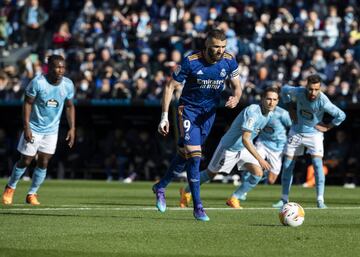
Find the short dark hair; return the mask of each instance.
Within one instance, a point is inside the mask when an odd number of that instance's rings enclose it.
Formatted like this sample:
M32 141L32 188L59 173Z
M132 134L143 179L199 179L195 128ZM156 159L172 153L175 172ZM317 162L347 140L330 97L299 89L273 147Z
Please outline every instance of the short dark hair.
M309 75L307 79L307 83L308 85L312 84L321 83L321 81L322 81L320 76L317 74L311 74L313 75Z
M222 41L226 40L226 36L224 31L219 29L213 29L208 32L207 36L208 40L209 38L213 38L218 39Z
M54 54L54 55L49 56L47 60L48 60L48 65L54 65L55 61L65 61L65 58L63 56Z
M277 94L279 97L280 95L280 87L276 86L267 86L264 90L261 95L262 98L265 97L268 92L273 92Z

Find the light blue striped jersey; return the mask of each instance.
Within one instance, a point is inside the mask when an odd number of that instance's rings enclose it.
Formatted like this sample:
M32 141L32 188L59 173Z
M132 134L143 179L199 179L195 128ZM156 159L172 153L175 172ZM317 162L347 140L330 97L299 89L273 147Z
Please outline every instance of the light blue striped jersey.
M251 139L252 140L257 136L259 132L263 129L268 122L273 113L271 112L266 115L266 116L262 113L260 104L252 104L244 109L234 120L231 125L231 126L221 139L221 143L224 148L230 151L239 151L244 148L242 140L243 131L248 131L252 132Z
M286 143L287 139L287 129L289 129L292 124L292 122L288 111L278 106L277 106L274 111L269 121L259 135L258 140L264 144L268 148L272 150L277 152L282 151Z
M322 121L325 111L333 117L331 123L336 126L340 125L341 122L345 120L346 116L344 112L330 101L324 93L320 92L318 97L313 101L308 100L307 93L307 89L302 87L283 86L281 90L281 95L282 99L288 99L286 100L296 101L297 109L297 123L294 122L291 128L294 131L298 133L316 133L320 132L314 127Z
M61 116L64 105L65 99L72 99L74 96L74 87L73 83L70 79L63 77L61 82L57 85L49 84L44 75L37 76L30 82L25 91L26 95L35 99L30 117L30 126L31 130L39 134L56 134L58 131Z

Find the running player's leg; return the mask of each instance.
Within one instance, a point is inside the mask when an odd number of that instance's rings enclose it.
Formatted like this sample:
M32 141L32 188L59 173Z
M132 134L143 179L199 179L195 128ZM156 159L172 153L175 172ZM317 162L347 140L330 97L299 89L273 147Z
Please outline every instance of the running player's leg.
M304 147L302 143L302 136L296 133L290 132L288 140L284 150L284 157L282 165L282 174L281 178L282 190L281 200L276 203L272 206L276 208L281 208L284 204L289 201L289 195L292 183L293 177L293 170L295 166L296 160L296 156L303 155Z
M31 142L27 142L24 137L24 135L22 132L18 145L17 149L21 154L20 160L15 163L13 167L12 172L9 179L2 196L2 200L3 204L12 204L13 200L13 196L18 182L23 174L25 173L26 169L30 164L36 154L39 143L39 137L33 134L34 138Z
M208 166L208 168L200 173L200 185L212 179L220 172L229 174L233 168L239 160L240 153L226 150L220 143L216 149ZM191 192L189 185L184 190L180 190L181 194L180 207L187 207L187 202L190 197L189 195Z
M314 134L307 135L304 139L305 146L308 148L307 152L311 155L312 161L314 168L316 186L317 200L317 207L320 208L327 208L327 207L324 202L325 180L325 175L323 169L323 161L322 159L324 150L323 147L323 134L321 133L312 133Z
M244 181L235 191L229 199L228 198L227 204L231 207L236 208L240 208L240 202L239 200L241 199L251 190L258 184L261 179L263 175L263 171L255 157L246 149L243 149L240 154L240 160L238 163L238 168L240 169L244 168L251 173Z
M55 152L58 137L57 133L52 135L47 135L43 136L39 144L38 153L37 165L33 173L32 179L32 183L29 190L26 198L26 202L33 205L38 205L40 204L37 199L37 192L41 185L44 181L46 177L47 170L48 164L51 158Z

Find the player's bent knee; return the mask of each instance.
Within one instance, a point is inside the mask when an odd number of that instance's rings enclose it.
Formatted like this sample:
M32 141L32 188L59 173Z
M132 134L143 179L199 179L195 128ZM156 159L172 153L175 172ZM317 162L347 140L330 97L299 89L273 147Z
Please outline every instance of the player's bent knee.
M210 179L213 179L217 174L217 172L212 172L214 171L207 170L207 173Z

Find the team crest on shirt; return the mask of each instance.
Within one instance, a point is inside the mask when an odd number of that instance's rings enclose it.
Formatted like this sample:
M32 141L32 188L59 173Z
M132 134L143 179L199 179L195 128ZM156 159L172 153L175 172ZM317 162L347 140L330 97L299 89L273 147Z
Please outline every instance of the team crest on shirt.
M226 70L223 68L220 73L221 78L222 77L225 77L226 75Z
M59 104L58 101L54 99L51 99L47 101L46 104L47 107L56 108L60 105Z
M176 76L178 75L181 70L181 65L177 65L177 66L174 72Z

